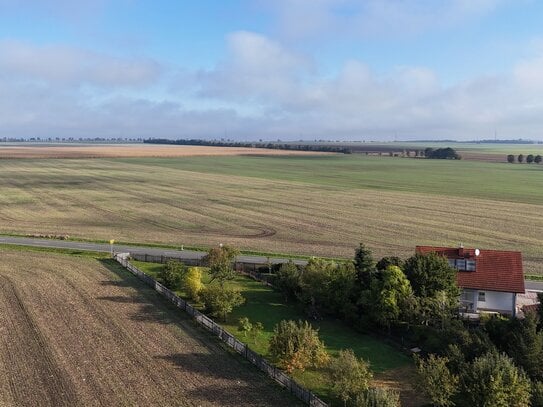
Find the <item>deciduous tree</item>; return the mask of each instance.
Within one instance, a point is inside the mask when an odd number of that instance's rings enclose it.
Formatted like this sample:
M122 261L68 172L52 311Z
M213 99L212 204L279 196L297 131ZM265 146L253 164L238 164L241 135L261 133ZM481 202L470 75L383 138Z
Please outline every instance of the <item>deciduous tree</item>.
M197 302L200 300L199 295L204 286L203 285L201 280L202 278L202 270L198 267L190 267L184 275L183 278L183 288L186 293L192 300Z
M446 357L439 357L431 353L427 359L417 358L417 378L416 385L417 389L427 396L431 401L434 406L445 407L454 405L453 397L459 390L459 377L451 373L447 366L448 360Z
M324 343L319 339L317 330L313 329L311 325L306 321L288 321L284 320L275 326L273 334L269 342L269 349L270 353L278 362L279 366L290 372L296 369L303 370L309 366L317 367L322 366L328 362L329 357L325 349Z
M232 312L234 307L241 305L245 302L245 298L241 294L239 290L222 286L210 285L201 290L200 296L205 308L205 312L215 317L219 317L226 321L228 313Z
M207 255L202 259L204 264L208 267L211 277L211 281L217 280L220 285L224 285L225 282L234 278L236 273L233 267L234 260L239 253L237 249L227 246L221 246L210 249Z
M159 277L165 286L172 290L177 290L181 288L183 279L186 271L186 266L179 261L175 260L169 260L164 266L160 272Z
M348 400L356 400L356 397L366 391L373 376L369 368L369 364L362 359L358 359L351 348L346 350L341 350L337 358L331 358L329 365L329 371L331 386L334 393L346 404Z

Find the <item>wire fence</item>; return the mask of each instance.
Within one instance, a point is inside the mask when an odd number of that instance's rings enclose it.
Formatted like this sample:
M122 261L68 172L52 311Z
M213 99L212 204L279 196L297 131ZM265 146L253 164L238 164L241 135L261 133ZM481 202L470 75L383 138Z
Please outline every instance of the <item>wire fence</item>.
M239 354L244 357L275 381L285 388L292 394L310 406L315 407L328 407L328 404L324 402L310 391L299 385L296 381L264 359L262 356L250 349L248 345L238 340L231 334L211 319L197 310L191 305L160 283L134 266L128 261L129 253L118 253L114 255L114 259L133 274L160 293L179 308L187 312L196 322L215 335ZM160 262L164 264L167 260L158 261L155 259L146 261ZM151 257L160 257L164 258L166 256L148 256Z

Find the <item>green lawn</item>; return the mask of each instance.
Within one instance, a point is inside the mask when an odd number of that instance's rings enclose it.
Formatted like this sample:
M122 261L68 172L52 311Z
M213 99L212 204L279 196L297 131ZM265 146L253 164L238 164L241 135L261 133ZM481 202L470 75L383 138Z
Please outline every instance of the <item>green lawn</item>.
M250 347L259 353L269 357L267 344L275 325L283 319L291 320L305 319L303 311L294 303L285 304L282 295L269 287L259 282L243 276L239 275L227 285L240 289L246 300L245 304L235 309L229 316L227 322L217 321L240 340L249 343ZM335 355L342 349L352 348L357 355L369 361L372 369L376 373L410 364L410 359L405 355L394 348L373 337L359 333L351 329L341 321L328 318L320 321L310 321L313 326L319 330L319 336L324 342L330 354ZM295 372L294 377L303 385L309 388L321 396L329 398L330 396L322 369L309 369L304 372ZM237 320L242 317L247 317L252 321L260 321L264 326L264 331L255 343L237 330ZM163 266L161 264L132 261L133 265L155 278ZM203 283L209 283L209 275L204 273ZM183 297L183 291L177 293Z

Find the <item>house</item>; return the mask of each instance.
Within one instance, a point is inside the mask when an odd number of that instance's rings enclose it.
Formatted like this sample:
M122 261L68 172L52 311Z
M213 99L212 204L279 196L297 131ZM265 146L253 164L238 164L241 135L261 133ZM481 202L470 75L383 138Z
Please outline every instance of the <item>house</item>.
M417 246L415 252L423 254L434 252L447 258L451 267L457 269L457 282L462 291L460 299L462 312L469 314L478 314L482 312L494 312L516 316L517 302L517 294L525 294L524 277L521 253L516 251L483 250L475 249L421 246Z

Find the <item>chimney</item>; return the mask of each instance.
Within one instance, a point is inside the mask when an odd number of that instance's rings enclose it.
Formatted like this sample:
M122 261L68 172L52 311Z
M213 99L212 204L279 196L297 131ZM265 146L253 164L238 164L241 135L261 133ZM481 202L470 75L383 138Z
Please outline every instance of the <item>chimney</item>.
M461 242L458 250L458 254L460 257L464 257L464 247L462 243Z

